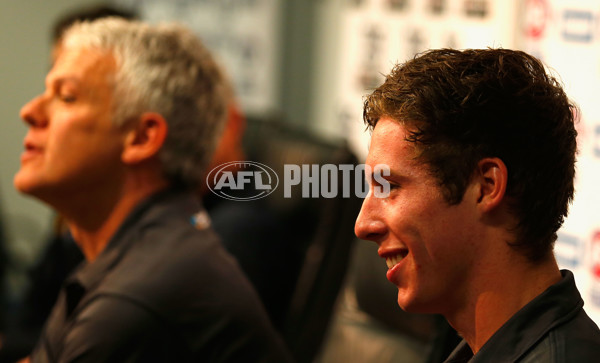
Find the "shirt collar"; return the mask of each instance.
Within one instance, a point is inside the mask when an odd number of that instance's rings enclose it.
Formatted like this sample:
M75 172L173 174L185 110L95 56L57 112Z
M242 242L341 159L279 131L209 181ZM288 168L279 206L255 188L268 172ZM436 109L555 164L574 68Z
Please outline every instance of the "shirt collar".
M473 357L473 353L471 349L468 345L465 340L462 340L445 361L444 363L464 363L468 362Z
M95 287L103 278L119 261L135 240L136 235L140 233L143 228L163 218L177 216L189 218L202 209L199 200L190 193L168 189L154 194L137 205L120 226L105 248L94 262L81 264L66 281L66 287L68 295L74 296L70 305L76 305L85 292ZM76 291L73 295L68 291Z
M583 301L577 289L572 272L568 270L561 270L562 278L559 282L551 286L526 305L514 315L487 341L470 362L505 361L515 361L524 354L549 331L558 325L570 320L579 312L583 305ZM468 353L473 354L464 339L445 362L468 362Z

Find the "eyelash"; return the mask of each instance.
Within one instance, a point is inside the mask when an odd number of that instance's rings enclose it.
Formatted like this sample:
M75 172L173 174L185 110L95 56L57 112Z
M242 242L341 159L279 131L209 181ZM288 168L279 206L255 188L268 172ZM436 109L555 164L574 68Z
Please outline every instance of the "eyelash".
M71 103L75 101L76 99L76 97L71 95L59 95L59 99L64 102L67 103Z
M390 190L394 190L402 188L401 187L401 185L396 183L394 183L386 179L385 179L389 186L390 186ZM377 181L373 179L372 178L370 182L373 186L374 187L382 187L383 185Z

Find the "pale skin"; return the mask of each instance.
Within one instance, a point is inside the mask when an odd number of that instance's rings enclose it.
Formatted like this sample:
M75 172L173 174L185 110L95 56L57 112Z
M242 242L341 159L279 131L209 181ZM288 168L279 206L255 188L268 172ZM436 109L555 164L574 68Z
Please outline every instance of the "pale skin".
M513 232L516 221L507 206L506 189L508 170L500 158L486 158L479 161L461 202L450 206L445 200L437 180L430 174L428 166L417 160L414 144L406 141L407 127L402 123L384 116L378 122L373 131L366 164L372 167L378 164L388 164L392 173L387 179L391 186L390 195L384 198L374 197L374 182L370 181L370 193L365 199L355 226L355 232L359 238L376 242L379 246L378 254L389 261L388 279L398 287L398 305L409 312L442 314L467 342L474 353L518 310L562 277L552 255L540 262L532 263L506 242L514 240Z
M14 185L19 191L33 196L47 203L64 216L74 237L88 261L94 261L130 212L139 202L158 191L168 187L168 183L162 176L157 154L164 142L167 132L167 123L160 114L150 112L144 113L124 127L114 126L112 114L114 75L118 67L111 53L93 49L65 49L58 52L53 66L46 79L46 91L28 103L21 109L21 117L28 126L20 168L14 179Z

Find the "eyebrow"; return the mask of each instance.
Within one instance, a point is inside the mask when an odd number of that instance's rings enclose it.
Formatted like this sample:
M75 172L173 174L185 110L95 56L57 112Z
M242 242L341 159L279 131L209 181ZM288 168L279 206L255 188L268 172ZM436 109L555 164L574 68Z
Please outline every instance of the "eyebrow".
M390 167L389 169L390 173L389 175L383 175L382 173L382 177L387 180L391 180L399 182L405 182L410 179L410 176L405 173L400 173L396 171ZM365 173L365 177L371 179L373 178L374 171L371 167L371 169L369 173Z
M393 171L395 170L390 169L390 175L387 176L383 175L382 176L384 179L404 183L411 179L410 176L404 173L398 173Z
M82 82L76 77L74 76L63 76L53 77L50 75L48 75L45 81L47 89L49 87L47 86L59 87L63 84L67 82L72 82L78 85Z

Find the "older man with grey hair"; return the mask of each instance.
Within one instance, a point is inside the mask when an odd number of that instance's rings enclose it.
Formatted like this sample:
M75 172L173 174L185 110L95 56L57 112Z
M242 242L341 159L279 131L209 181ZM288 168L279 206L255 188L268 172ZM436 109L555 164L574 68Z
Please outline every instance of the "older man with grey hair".
M21 116L28 126L20 168L13 181L17 189L50 205L64 217L86 260L66 281L39 341L30 358L34 362L164 362L168 361L239 362L285 362L289 358L281 340L272 327L255 293L235 262L222 248L193 192L197 189L225 119L227 83L221 71L209 53L192 33L176 25L154 26L115 18L75 24L62 37L52 68L46 78L46 91L22 107Z

